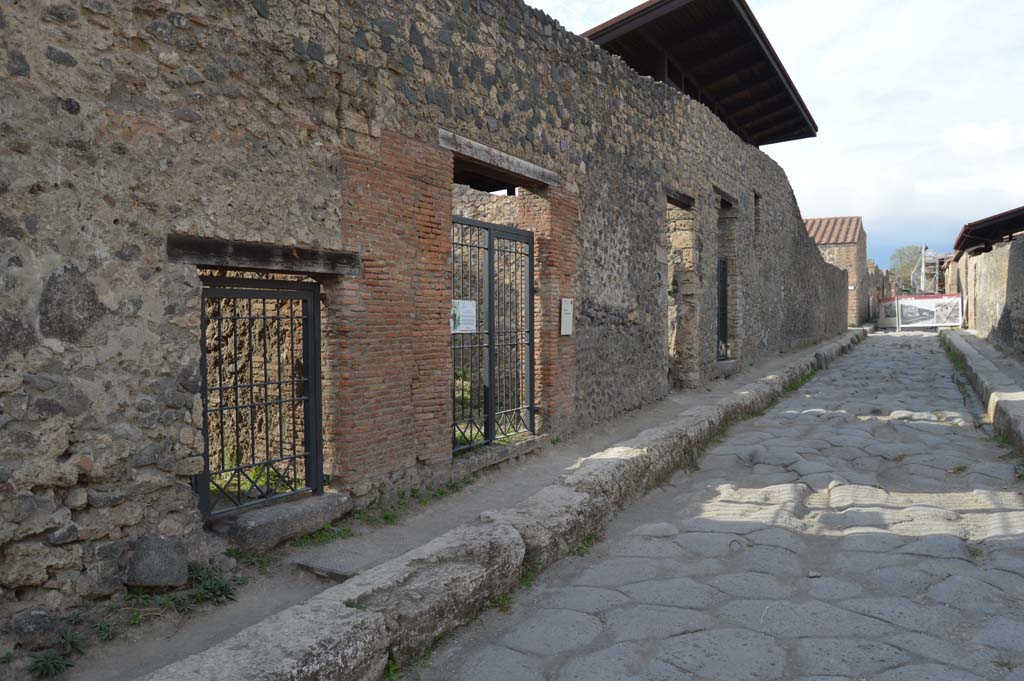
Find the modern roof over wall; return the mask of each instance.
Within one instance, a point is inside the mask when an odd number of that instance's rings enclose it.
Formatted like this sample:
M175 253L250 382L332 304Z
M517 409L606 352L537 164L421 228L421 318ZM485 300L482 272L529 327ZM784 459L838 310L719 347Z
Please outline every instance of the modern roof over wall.
M807 107L745 0L650 0L582 34L622 58L639 73L674 85L712 109L733 131L750 144L761 145L816 136L818 128Z
M961 230L954 244L957 261L965 251L976 248L982 252L990 250L992 245L1018 232L1024 232L1024 206L965 224Z
M833 217L805 219L805 225L809 234L818 245L856 243L863 232L863 222L861 216L848 216L846 217Z

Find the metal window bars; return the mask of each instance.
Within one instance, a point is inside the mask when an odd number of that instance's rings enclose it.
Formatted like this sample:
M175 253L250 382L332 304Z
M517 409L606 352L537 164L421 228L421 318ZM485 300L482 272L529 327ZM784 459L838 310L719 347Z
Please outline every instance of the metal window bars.
M270 499L308 491L323 492L321 410L319 286L314 283L275 280L208 277L203 279L201 320L202 336L201 368L203 409L204 469L193 481L204 517L265 502Z

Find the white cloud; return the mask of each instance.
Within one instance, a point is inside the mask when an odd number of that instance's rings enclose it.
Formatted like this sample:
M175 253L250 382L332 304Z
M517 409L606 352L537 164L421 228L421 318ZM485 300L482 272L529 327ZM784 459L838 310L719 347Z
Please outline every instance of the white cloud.
M869 235L869 254L885 266L891 250L903 244L927 241L936 248L949 249L962 223L1024 204L1024 53L1018 31L1024 23L1024 3L1019 0L748 0L820 127L818 138L769 146L764 149L787 170L805 216L863 214ZM569 29L579 33L632 7L641 0L533 0L529 3L548 12Z

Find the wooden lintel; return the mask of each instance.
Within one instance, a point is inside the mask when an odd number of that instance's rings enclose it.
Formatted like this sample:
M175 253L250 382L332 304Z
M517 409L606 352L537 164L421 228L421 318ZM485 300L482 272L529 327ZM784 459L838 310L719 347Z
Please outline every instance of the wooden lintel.
M519 178L518 186L526 186L543 185L554 186L561 183L561 177L552 171L527 161L461 136L455 133L439 128L439 146L453 152L457 157L461 156L474 161L479 165L492 167L500 171L503 176L509 175Z
M691 210L695 204L695 199L691 196L673 189L666 188L665 191L667 201L669 204L682 209Z
M288 273L330 275L359 275L361 271L361 261L358 253L243 241L179 234L168 234L166 242L166 251L169 262L193 264L197 266Z
M738 205L738 200L728 193L716 186L715 185L714 191L720 201L721 205L726 208L732 208Z

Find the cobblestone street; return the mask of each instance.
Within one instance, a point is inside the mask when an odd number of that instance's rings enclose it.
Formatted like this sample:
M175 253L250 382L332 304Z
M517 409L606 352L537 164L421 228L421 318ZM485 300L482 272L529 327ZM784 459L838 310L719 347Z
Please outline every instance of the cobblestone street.
M877 334L762 415L735 425L705 453L698 472L682 472L617 517L605 537L584 554L560 562L514 596L509 612L493 608L438 649L424 666L406 671L405 677L428 681L680 681L827 680L926 681L1024 680L1024 504L1008 449L974 426L974 405L967 407L937 337L930 334Z

